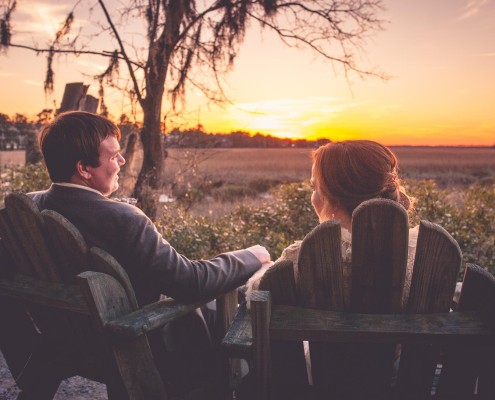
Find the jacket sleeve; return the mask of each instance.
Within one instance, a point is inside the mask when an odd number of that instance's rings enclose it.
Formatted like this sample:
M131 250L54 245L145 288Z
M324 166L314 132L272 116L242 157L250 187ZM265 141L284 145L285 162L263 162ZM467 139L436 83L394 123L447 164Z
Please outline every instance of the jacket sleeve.
M161 293L183 302L191 302L202 298L213 297L231 290L244 284L261 266L259 260L248 250L240 250L221 254L211 260L191 260L180 254L160 235L155 226L145 215L141 214L134 217L129 230L129 237L126 242L130 264L129 273L132 282L134 283L138 298L145 302L155 301Z

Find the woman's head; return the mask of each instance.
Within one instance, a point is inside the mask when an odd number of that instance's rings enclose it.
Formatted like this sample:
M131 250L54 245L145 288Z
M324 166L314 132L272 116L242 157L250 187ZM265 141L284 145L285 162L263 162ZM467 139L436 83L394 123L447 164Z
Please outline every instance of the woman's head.
M412 199L406 193L400 182L397 172L397 158L388 148L376 142L365 140L351 140L339 142L332 142L317 149L313 154L312 184L316 187L312 199L313 205L321 221L330 219L337 209L343 211L350 217L357 206L364 201L374 198L384 198L396 201L403 205L408 211L412 208Z

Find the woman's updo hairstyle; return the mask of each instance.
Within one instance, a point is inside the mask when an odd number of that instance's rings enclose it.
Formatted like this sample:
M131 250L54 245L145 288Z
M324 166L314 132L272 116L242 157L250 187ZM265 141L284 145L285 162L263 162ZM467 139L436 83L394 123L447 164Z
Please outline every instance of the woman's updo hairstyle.
M355 208L364 201L374 198L385 198L399 202L408 212L412 211L414 199L408 196L398 177L398 162L396 156L386 147L376 142L365 140L348 140L350 141L332 142L317 149L313 154L313 171L315 182L330 204L337 204L351 215Z

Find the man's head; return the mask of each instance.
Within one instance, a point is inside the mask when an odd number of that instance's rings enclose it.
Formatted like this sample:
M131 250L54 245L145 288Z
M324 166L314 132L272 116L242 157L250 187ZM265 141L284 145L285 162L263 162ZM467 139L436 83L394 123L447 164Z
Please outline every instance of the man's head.
M118 188L118 172L125 161L120 154L120 147L118 141L120 137L120 131L112 122L105 118L91 113L77 111L60 114L55 121L43 128L40 134L40 147L52 182L69 182L79 184L97 189L105 195L109 195Z

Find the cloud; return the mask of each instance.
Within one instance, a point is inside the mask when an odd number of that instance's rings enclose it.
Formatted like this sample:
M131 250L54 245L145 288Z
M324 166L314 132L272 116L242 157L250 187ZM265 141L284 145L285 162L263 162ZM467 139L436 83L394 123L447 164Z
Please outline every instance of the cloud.
M46 0L38 2L21 3L16 10L15 21L15 29L14 36L20 40L24 40L33 39L37 42L53 39L56 32L71 10L72 5L65 2L51 2ZM79 22L73 26L74 33L78 28L75 26L84 22L78 17Z
M26 80L24 80L24 83L29 85L41 87L43 86L43 83L38 81Z
M469 0L467 4L464 7L462 13L459 17L458 20L463 20L468 19L478 14L483 6L488 3L488 0Z
M5 78L15 76L18 74L12 73L14 72L0 71L0 78Z

